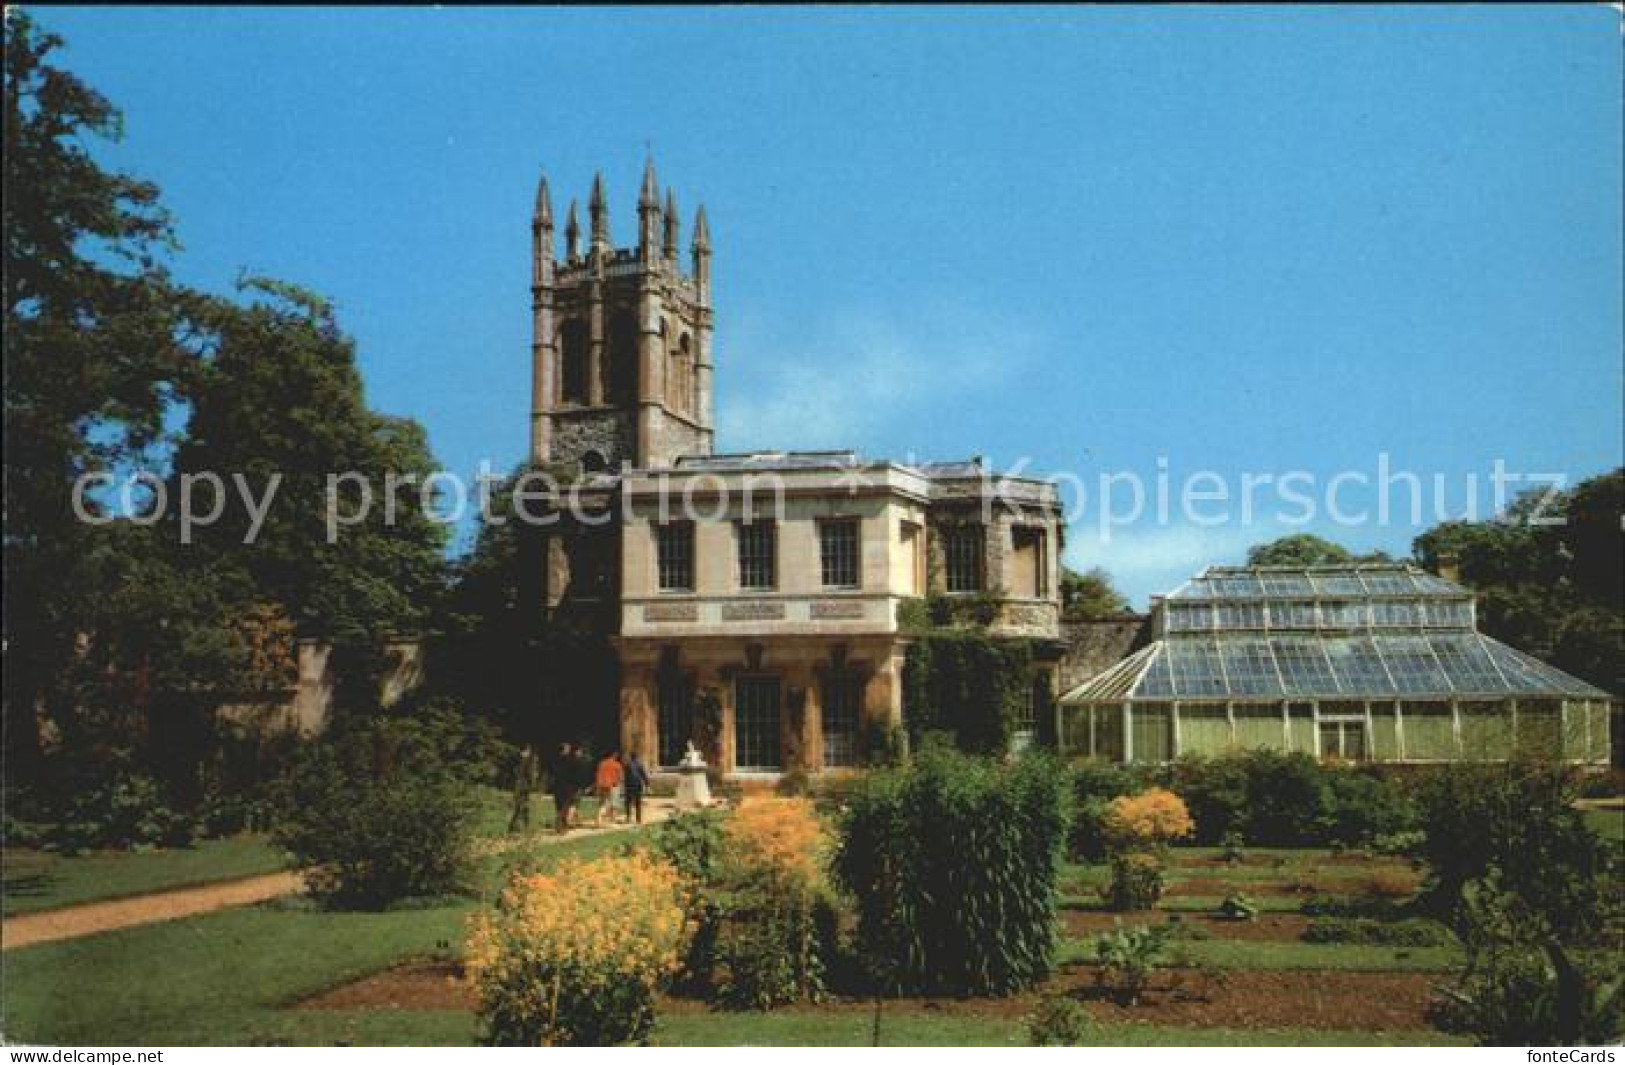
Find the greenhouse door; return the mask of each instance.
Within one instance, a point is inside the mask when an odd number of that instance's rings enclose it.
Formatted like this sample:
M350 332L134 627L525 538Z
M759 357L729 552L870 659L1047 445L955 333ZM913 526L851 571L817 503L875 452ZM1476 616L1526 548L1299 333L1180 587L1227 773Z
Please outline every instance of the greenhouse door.
M1349 761L1365 761L1368 757L1368 748L1366 732L1366 722L1362 719L1324 719L1320 720L1320 757L1325 758L1337 758Z

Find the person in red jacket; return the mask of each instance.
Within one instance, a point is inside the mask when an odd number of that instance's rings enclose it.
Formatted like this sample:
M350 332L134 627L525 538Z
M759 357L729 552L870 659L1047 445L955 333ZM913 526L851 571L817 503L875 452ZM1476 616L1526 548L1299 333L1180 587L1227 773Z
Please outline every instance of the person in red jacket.
M598 763L595 771L594 790L598 800L596 820L599 826L615 822L616 808L621 802L623 775L623 769L618 752L611 751Z

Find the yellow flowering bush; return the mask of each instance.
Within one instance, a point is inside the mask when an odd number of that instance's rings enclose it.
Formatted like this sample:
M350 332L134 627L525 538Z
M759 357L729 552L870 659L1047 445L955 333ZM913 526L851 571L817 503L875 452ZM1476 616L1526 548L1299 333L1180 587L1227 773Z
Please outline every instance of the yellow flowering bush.
M549 873L515 875L494 910L472 918L466 952L468 976L476 990L487 1042L497 1045L550 1046L618 1045L644 1040L654 1022L653 999L658 988L677 971L691 927L683 906L681 877L671 865L640 851L625 856L563 860Z
M802 798L752 796L728 815L688 814L662 825L653 838L655 848L686 873L688 892L685 901L695 927L680 987L723 1007L764 1009L822 994L825 961L835 944L835 910L823 873L826 833L812 803Z
M1130 851L1161 848L1172 842L1193 835L1195 825L1184 802L1177 794L1162 788L1152 788L1136 795L1118 797L1108 805L1103 824L1103 831L1109 847L1117 851Z
M750 797L745 799L723 827L727 852L735 860L780 881L788 887L811 887L821 880L825 843L824 829L810 800L803 798L773 797Z

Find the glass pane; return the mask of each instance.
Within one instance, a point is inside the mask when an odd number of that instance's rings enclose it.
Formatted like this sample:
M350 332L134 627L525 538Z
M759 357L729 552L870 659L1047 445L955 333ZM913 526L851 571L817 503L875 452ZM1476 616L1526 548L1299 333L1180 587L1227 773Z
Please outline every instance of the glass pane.
M1377 638L1376 643L1396 686L1402 693L1450 694L1452 689L1424 637L1381 636Z
M1351 695L1393 695L1394 688L1372 641L1368 636L1324 640L1323 646L1342 692Z
M1220 642L1224 668L1227 675L1230 694L1240 696L1277 695L1281 693L1281 685L1269 644L1266 640L1232 640Z
M777 677L761 678L739 678L736 683L735 730L737 768L744 770L776 770L782 767L780 744L780 687Z
M848 767L857 765L857 741L859 729L859 708L861 704L861 682L856 677L843 676L830 679L821 692L821 720L823 744L823 764L827 767Z

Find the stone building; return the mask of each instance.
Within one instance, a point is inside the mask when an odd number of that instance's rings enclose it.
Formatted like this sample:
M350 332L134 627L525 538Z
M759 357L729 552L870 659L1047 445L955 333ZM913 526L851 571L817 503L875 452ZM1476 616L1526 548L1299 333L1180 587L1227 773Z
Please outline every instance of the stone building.
M1039 682L1047 690L1059 656L1059 561L1063 533L1058 496L1049 481L997 475L980 461L915 464L865 460L852 452L714 454L711 243L704 207L697 211L687 265L680 260L677 204L649 165L643 174L635 247L615 249L603 181L596 178L589 201L590 242L584 247L575 203L566 212L562 257L556 253L553 208L545 178L538 187L533 223L533 387L530 464L560 480L536 564L550 623L603 634L614 651L617 690L601 711L616 727L599 734L661 766L673 766L691 739L725 774L814 772L858 764L866 737L903 721L901 669L909 638L899 619L899 604L931 594L981 604L992 634L1035 639L1050 650Z

